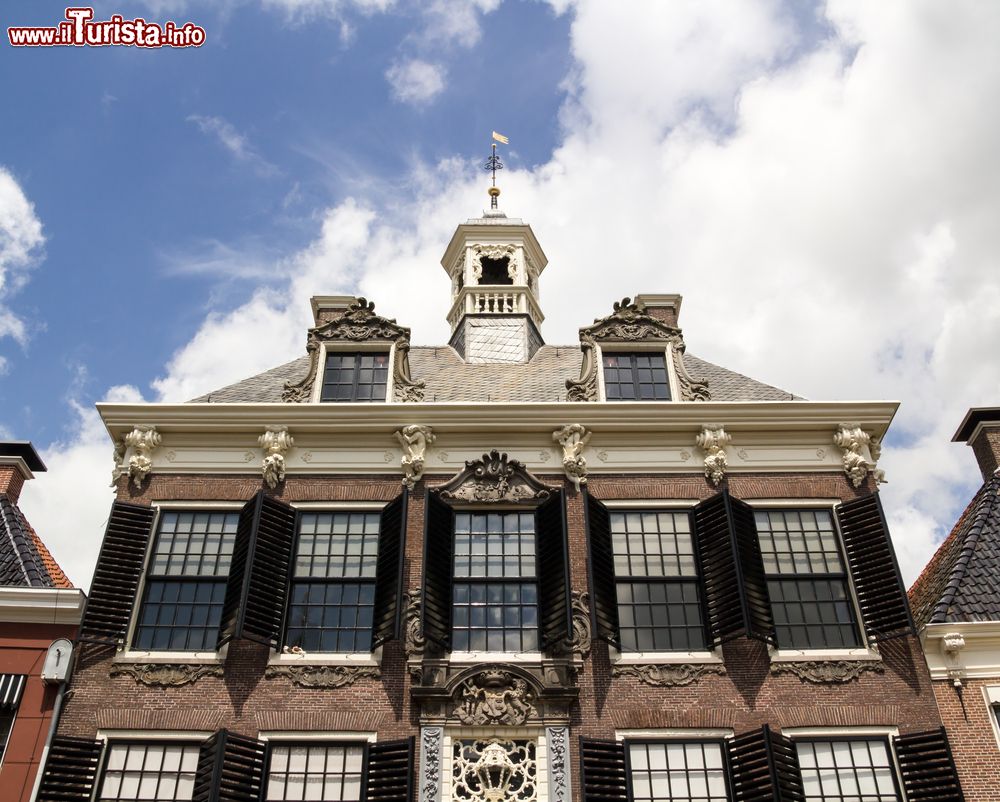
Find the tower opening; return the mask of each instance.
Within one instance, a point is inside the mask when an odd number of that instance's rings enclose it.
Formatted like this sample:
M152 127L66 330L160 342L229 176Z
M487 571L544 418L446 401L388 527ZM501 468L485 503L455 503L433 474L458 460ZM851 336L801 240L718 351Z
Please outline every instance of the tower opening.
M513 279L509 273L509 265L510 261L509 257L505 257L494 259L484 257L481 259L482 271L482 275L480 281L480 285L513 285Z

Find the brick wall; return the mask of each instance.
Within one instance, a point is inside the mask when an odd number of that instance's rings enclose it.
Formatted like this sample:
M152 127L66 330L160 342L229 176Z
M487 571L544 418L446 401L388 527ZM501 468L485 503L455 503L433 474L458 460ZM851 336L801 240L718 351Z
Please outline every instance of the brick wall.
M1000 464L1000 428L994 425L988 428L984 427L971 445L985 481L989 480Z
M23 474L16 466L10 465L0 465L0 495L6 495L12 504L17 504L25 480Z
M984 697L983 689L987 686L1000 687L1000 677L992 679L964 679L961 694L957 693L951 681L933 681L933 688L942 719L947 729L966 802L1000 802L1000 750L990 717L992 713Z

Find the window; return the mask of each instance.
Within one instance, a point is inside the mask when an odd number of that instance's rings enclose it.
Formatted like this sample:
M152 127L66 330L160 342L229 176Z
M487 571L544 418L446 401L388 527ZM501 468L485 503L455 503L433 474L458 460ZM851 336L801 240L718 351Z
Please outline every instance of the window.
M456 651L483 651L504 652L535 651L539 648L535 518L534 513L480 513L458 512L455 516L453 611L452 648Z
M808 802L899 802L900 798L894 767L885 739L852 739L848 740L816 740L796 741L805 797Z
M238 512L197 512L162 511L146 583L145 594L133 643L133 648L145 650L191 651L215 650L239 516Z
M97 798L98 802L133 800L191 800L193 796L195 777L200 749L199 744L133 742L129 743L113 743L109 745L103 778Z
M378 512L322 512L300 514L287 625L286 644L298 646L308 652L370 652L380 521Z
M754 513L775 625L778 646L785 648L849 648L861 645L848 581L831 512L824 510L758 510Z
M650 511L610 512L610 518L622 651L649 651L698 650L706 648L702 616L698 572L696 567L690 515L685 512Z
M288 800L322 800L326 802L345 801L358 802L361 798L361 780L365 749L363 744L272 744L270 751L270 762L265 797L266 802L284 802Z
M331 352L327 354L320 399L323 402L378 402L385 401L388 372L389 356L387 352Z
M664 353L655 352L642 353L603 353L605 396L608 401L623 400L671 400Z
M7 674L0 674L0 765L2 765L5 753L14 723L26 680L25 675Z
M631 785L631 802L725 802L728 798L727 782L722 742L636 742L628 741L627 752Z

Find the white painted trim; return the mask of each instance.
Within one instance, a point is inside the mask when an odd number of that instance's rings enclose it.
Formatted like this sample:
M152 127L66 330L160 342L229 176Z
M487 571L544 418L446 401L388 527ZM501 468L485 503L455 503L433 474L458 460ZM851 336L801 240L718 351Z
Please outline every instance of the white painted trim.
M740 499L750 506L756 508L805 509L815 510L820 509L829 509L833 514L833 508L844 501L839 498L798 498L792 499L782 498L780 499Z
M859 737L886 737L890 739L900 734L897 726L835 726L833 727L796 727L782 728L781 733L791 738L819 738L833 740L840 738ZM890 743L889 748L891 754L892 750Z
M217 652L147 651L125 649L116 653L113 658L113 663L160 664L220 665L224 664L228 650L228 644L226 644Z
M998 748L1000 748L1000 685L994 686L984 686L982 689L984 700L987 707L987 712Z
M615 342L595 343L595 366L598 373L598 398L601 403L607 403L617 406L639 404L644 405L653 404L676 403L680 401L680 389L673 360L673 345L668 341L662 339L643 342ZM603 361L604 352L611 353L661 353L664 357L668 383L668 389L671 397L670 401L643 401L639 400L629 401L608 401L606 394ZM692 448L694 442L692 436Z
M955 676L965 679L1000 679L1000 621L985 621L981 622L939 623L925 625L919 634L932 679L952 681ZM966 645L956 651L945 650L945 637L952 634L961 635Z
M817 661L849 660L856 661L881 661L881 655L875 650L871 648L853 648L849 649L817 649L811 650L781 649L771 650L771 663L792 662L799 662L804 660Z
M76 625L80 623L86 597L82 590L74 588L0 587L0 621L9 622L47 624Z
M173 511L178 510L195 512L204 511L234 511L241 510L247 502L243 501L212 501L190 500L170 500L165 499L151 501L151 506L161 509ZM157 514L154 524L158 525L159 514ZM154 528L153 537L155 538L156 532Z
M25 461L22 457L6 455L8 456L0 456L0 465L8 465L16 467L24 480L27 481L33 479L34 475Z
M623 741L629 739L667 740L690 740L703 739L724 740L734 737L735 733L732 728L666 728L662 729L615 729L615 741Z
M376 667L380 666L381 647L373 652L339 653L304 653L300 654L286 653L270 653L267 665L334 666L338 665L353 666L367 666Z
M468 663L474 664L487 662L521 664L540 664L543 658L541 652L523 652L519 653L497 652L451 652L449 656L449 662L453 664Z
M611 646L612 665L670 664L724 665L724 661L720 653L711 650L678 652L679 651L663 652L619 652Z
M663 511L680 511L689 510L699 503L700 499L610 499L606 500L602 499L602 503L609 509Z
M389 503L378 501L292 501L287 503L293 508L311 512L379 512Z
M133 740L153 742L168 741L186 741L195 742L206 739L212 736L214 732L194 730L187 731L179 730L142 730L120 729L98 729L96 738L108 743L116 741Z
M380 340L355 342L353 341L321 341L314 385L311 394L311 403L326 406L340 405L332 402L321 402L323 378L328 354L333 353L352 353L356 352L383 353L388 349L388 358L385 403L393 399L394 363L396 348L394 343L387 340ZM353 402L367 405L382 403L378 401L370 402Z
M282 731L260 730L257 736L259 740L272 742L293 741L326 742L334 743L357 742L377 743L377 736L376 732L360 731Z

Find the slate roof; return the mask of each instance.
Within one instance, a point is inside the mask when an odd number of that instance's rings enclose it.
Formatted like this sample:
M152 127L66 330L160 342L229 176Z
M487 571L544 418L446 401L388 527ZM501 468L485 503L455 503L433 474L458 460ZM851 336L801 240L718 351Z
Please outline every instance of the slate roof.
M917 624L987 621L1000 621L1000 476L994 475L980 489L909 591L910 604Z
M547 401L564 401L566 397L565 380L579 378L582 354L579 345L544 345L529 362L521 364L467 364L451 346L412 346L409 353L411 375L414 380L426 382L425 400L440 402L492 402L501 403ZM796 400L798 396L690 355L685 355L685 364L692 377L708 379L713 401L773 401ZM309 358L304 356L291 362L195 398L191 402L234 403L255 403L280 402L284 382L300 379L308 370Z
M24 517L19 508L4 493L0 498L0 586L10 586L52 588L71 588L72 584L55 561L41 540Z

